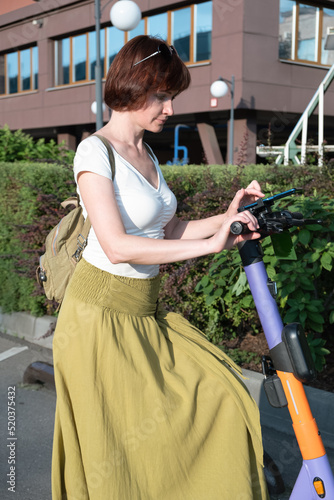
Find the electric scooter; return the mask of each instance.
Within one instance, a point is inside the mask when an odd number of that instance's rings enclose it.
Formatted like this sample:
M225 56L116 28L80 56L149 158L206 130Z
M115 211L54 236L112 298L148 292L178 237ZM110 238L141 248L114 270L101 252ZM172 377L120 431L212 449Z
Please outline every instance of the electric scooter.
M269 357L264 357L262 361L264 376L264 388L270 404L277 408L288 407L294 431L303 460L301 469L291 494L290 500L305 500L334 499L334 478L316 422L313 416L302 384L315 379L316 372L311 354L303 328L299 323L283 325L276 301L276 284L268 277L263 260L263 254L260 242L261 238L274 234L286 233L290 227L318 223L322 222L318 220L304 219L302 214L285 210L272 211L272 206L277 200L297 193L301 190L295 188L242 207L239 211L249 210L257 219L260 227L258 231L261 235L260 239L247 241L238 244L238 248L257 311L269 348ZM234 222L231 226L231 233L240 235L249 231L247 226L241 222Z

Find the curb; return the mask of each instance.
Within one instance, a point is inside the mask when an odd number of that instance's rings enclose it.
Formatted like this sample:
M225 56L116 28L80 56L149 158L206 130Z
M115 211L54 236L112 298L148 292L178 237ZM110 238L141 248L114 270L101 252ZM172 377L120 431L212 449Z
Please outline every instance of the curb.
M6 334L19 338L46 348L52 349L52 335L56 324L57 318L50 316L34 317L28 313L22 312L17 312L9 314L3 314L0 309L0 331Z
M46 316L36 318L27 313L21 312L3 315L0 310L0 331L15 337L52 350L53 332L57 321L56 317ZM244 379L243 381L260 409L261 424L268 428L280 431L289 435L294 435L290 416L287 408L274 408L270 406L264 391L263 385L264 375L248 370L243 370ZM326 447L334 448L334 393L304 386L309 403ZM31 383L35 382L42 383L51 388L54 387L53 374L53 366L43 362L35 362L27 368L25 375Z

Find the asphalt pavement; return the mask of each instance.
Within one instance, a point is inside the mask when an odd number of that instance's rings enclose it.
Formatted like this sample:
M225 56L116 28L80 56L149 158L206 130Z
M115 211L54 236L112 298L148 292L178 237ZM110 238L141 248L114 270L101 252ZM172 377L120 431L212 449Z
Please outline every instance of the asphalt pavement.
M0 496L1 500L13 499L18 500L51 500L50 478L53 428L56 397L55 390L49 382L49 374L46 369L52 364L52 353L51 349L0 332ZM248 379L246 383L260 408L264 447L278 468L285 485L285 492L279 495L271 495L272 500L288 500L302 463L300 452L292 431L291 423L285 409L272 409L263 396L261 375L250 372L244 372ZM333 426L334 394L314 389L308 390L310 404L319 425L332 469L334 470L334 437ZM45 377L34 377L34 367L46 367Z
M9 499L20 500L51 500L50 472L51 466L52 441L56 395L54 390L45 388L42 384L27 384L23 383L24 374L29 365L37 361L52 363L52 351L0 333L0 481L0 499L5 500Z

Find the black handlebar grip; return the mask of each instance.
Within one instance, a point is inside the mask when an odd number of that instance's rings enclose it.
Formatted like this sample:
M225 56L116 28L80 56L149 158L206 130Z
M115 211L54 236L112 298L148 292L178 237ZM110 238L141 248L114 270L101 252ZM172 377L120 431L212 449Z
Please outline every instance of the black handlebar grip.
M230 229L231 233L235 235L245 234L250 232L247 225L245 223L238 221L236 221L231 224Z
M292 217L295 219L301 220L305 218L304 217L302 213L298 212L291 212Z

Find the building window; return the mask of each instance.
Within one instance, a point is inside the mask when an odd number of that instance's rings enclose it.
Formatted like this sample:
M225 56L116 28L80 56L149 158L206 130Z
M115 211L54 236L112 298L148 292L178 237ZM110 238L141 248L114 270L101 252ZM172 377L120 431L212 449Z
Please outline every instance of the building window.
M334 61L334 51L328 51L324 49L325 40L327 32L327 28L334 26L334 9L324 8L317 6L314 1L314 5L291 0L280 0L279 52L279 58L289 60L314 64L331 65Z
M87 62L88 64L87 55L87 34L83 34L72 38L72 72L71 70L73 81L78 82L85 81L88 79L87 68Z
M107 66L106 71L113 61L116 55L124 44L124 33L112 26L107 28Z
M334 62L334 50L324 50L325 41L327 33L327 29L334 26L334 9L323 8L322 13L322 25L321 48L321 63L327 65L332 65Z
M194 61L211 60L211 44L212 22L212 2L204 2L206 3L199 4L195 6L195 23L194 44Z
M137 27L127 33L127 37L126 41L127 41L137 36L146 34L145 24L145 19L141 19Z
M171 42L184 62L192 64L209 60L211 59L211 44L212 22L212 2L210 1L179 9L172 12L171 33Z
M0 55L0 94L3 95L20 93L38 89L38 47L36 46L25 49Z
M172 45L174 46L180 57L184 62L190 62L190 47L191 25L191 7L186 7L172 12Z
M7 93L10 94L17 93L19 88L19 53L15 52L6 55L6 74L7 72L6 85Z
M166 40L168 39L168 16L167 12L163 12L165 13L158 14L147 18L147 34Z
M299 12L297 29L298 29L297 58L299 60L317 62L318 56L317 37L318 39L318 30L319 8L303 4L299 4L298 9Z
M125 33L112 26L100 29L100 40L102 75L106 76L108 69L115 56L126 42L138 35L146 34L159 37L174 46L182 60L187 64L197 64L211 59L212 9L212 0L205 2L143 18L135 29ZM95 31L60 39L55 41L55 86L80 83L95 80L96 52L96 36ZM1 65L0 67L0 79L1 77Z

